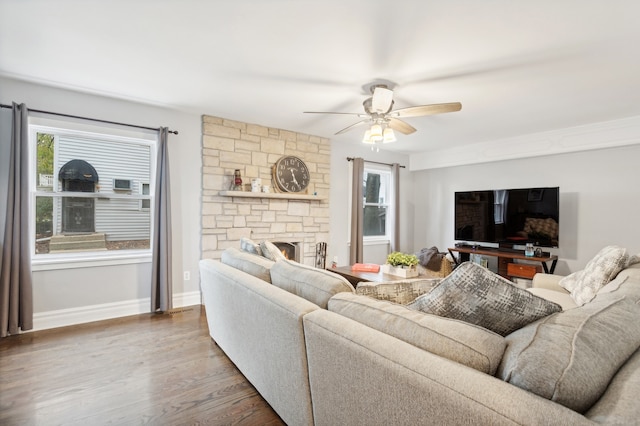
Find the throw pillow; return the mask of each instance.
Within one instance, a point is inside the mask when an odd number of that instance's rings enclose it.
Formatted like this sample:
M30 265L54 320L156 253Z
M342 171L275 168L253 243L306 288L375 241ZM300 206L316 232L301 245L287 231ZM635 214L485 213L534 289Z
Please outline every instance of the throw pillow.
M259 244L246 237L242 237L240 241L240 249L247 252L259 255L262 255L262 251Z
M274 261L281 260L286 258L280 249L272 243L268 241L264 241L260 243L261 252L263 256L270 260Z
M411 310L401 305L343 292L335 295L329 300L328 309L432 353L489 374L494 375L506 347L505 338L484 328L463 322Z
M423 248L417 255L419 260L419 264L427 269L434 271L439 271L441 266L441 262L444 255L439 253L438 248L434 246L430 248Z
M479 265L469 262L465 262L456 269L430 292L419 297L407 307L427 313L457 319L484 327L504 336L532 322L556 312L561 311L561 307L557 304L536 296L525 290L517 287L504 278Z
M586 266L583 270L570 274L559 281L559 285L568 290L579 307L592 300L600 289L616 277L617 274L630 264L630 262L635 262L635 256L630 256L626 249L616 246L607 246L600 251Z
M395 303L404 305L414 301L417 297L430 291L441 281L438 277L431 279L421 279L402 281L394 281L377 283L371 282L360 282L356 289L356 294L372 297L376 299L390 301Z
M550 316L521 329L506 337L507 348L496 376L510 383L582 413L589 409L601 396L618 370L640 346L640 307L627 297L616 297L614 292L583 306Z

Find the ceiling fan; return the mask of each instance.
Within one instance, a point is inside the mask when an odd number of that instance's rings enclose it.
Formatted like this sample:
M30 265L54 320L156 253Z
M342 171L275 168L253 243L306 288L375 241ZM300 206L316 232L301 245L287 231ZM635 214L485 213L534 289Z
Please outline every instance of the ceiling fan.
M401 118L413 117L460 111L462 106L459 102L435 104L416 106L392 110L394 104L393 91L385 84L375 84L370 87L372 96L363 101L364 113L327 112L307 111L304 113L354 115L365 119L348 126L335 134L341 134L361 125L369 123L371 127L365 134L364 142L373 143L379 141L390 142L395 141L394 129L406 135L413 133L416 129Z

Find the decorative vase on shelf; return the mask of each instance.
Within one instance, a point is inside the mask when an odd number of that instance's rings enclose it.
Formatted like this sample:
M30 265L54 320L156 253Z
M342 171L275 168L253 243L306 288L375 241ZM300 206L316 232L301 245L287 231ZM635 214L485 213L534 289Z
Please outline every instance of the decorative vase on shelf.
M234 183L233 190L236 191L242 191L243 189L241 174L239 169L235 169L234 174Z
M525 256L529 257L533 257L535 253L534 250L533 244L531 243L526 243L525 250Z

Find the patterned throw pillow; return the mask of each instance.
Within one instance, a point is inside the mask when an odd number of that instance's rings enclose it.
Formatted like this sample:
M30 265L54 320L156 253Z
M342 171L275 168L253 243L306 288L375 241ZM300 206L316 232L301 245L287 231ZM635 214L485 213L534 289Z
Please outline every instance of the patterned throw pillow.
M356 294L367 296L380 300L384 300L404 305L413 302L417 297L430 291L440 282L441 278L430 278L428 279L418 279L403 281L394 281L378 283L372 282L363 282L359 283L356 289Z
M275 261L286 259L286 258L280 249L272 243L268 241L264 241L260 243L260 248L263 256L270 260Z
M259 255L263 255L259 244L248 238L244 237L242 237L240 241L240 250Z
M525 290L516 287L513 283L481 266L470 262L465 262L457 268L437 286L430 292L419 297L413 302L406 306L423 312L460 320L481 326L504 336L532 322L556 312L562 311L560 305L536 296Z
M570 274L559 281L559 285L568 290L577 304L581 306L592 300L600 289L616 277L617 274L629 265L637 262L636 256L630 256L626 249L614 245L603 248L586 266L583 270Z

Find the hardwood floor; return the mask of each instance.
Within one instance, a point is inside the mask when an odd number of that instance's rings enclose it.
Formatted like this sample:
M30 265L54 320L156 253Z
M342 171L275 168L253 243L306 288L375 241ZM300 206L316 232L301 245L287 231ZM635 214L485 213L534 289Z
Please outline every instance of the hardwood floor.
M194 306L172 315L147 314L24 334L0 339L0 425L205 425L284 425L282 421L211 339L208 333L204 308Z

